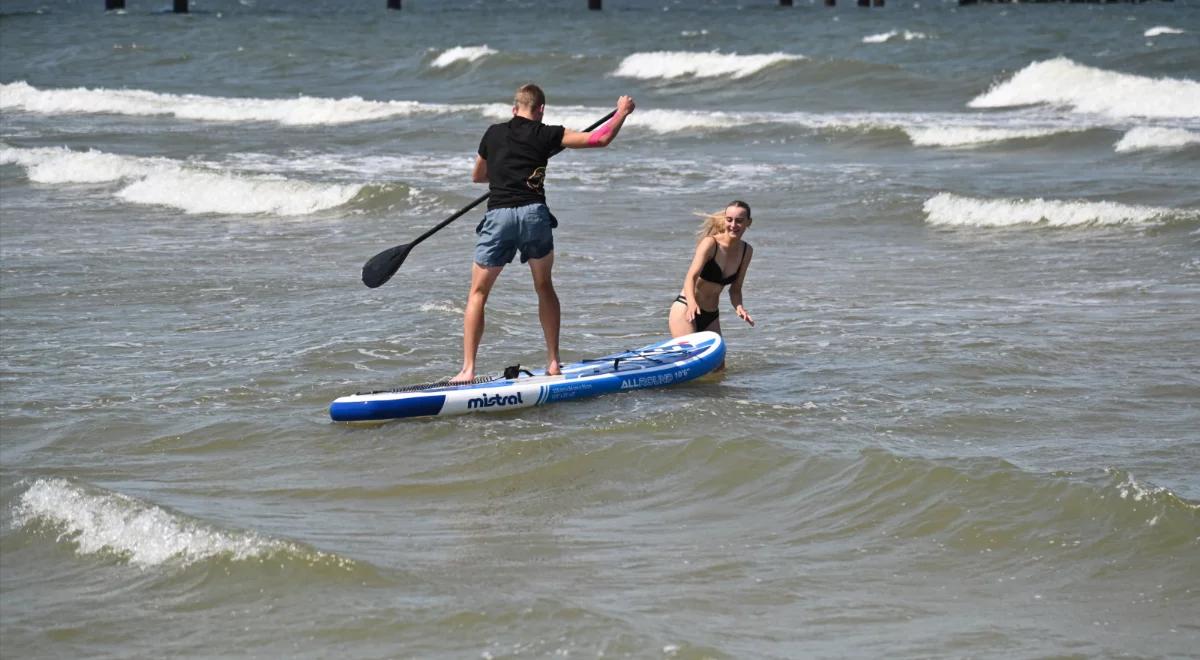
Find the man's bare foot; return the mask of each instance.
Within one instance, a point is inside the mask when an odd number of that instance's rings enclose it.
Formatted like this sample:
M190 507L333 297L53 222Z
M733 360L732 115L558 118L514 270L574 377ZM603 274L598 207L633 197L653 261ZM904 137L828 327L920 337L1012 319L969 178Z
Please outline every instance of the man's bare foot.
M551 376L556 375L561 375L560 364L556 361L549 362L546 370L546 374Z
M473 369L469 369L463 368L458 374L447 381L450 384L465 384L470 383L474 380L475 376Z

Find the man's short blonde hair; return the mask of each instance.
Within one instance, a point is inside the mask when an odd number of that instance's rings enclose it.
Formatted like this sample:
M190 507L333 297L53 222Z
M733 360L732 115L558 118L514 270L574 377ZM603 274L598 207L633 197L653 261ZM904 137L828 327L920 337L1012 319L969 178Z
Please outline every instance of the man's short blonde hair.
M520 86L516 92L514 98L514 105L524 109L533 110L545 105L546 101L544 92L539 86L531 83Z

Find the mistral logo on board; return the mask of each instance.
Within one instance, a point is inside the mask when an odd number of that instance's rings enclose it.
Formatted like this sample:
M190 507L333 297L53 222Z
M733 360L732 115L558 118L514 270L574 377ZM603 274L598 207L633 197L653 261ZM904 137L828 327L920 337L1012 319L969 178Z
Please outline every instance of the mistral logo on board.
M499 406L507 406L521 404L523 403L522 394L520 392L508 396L496 394L490 396L486 395L469 399L467 403L467 408L472 409Z

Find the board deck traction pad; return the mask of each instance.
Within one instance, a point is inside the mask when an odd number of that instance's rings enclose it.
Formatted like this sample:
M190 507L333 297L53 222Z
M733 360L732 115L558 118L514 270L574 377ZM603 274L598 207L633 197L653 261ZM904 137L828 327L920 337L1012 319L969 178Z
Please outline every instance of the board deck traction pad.
M627 390L669 385L699 377L713 370L724 357L725 345L720 335L712 332L700 332L597 358L586 359L562 366L562 376L546 376L543 371L534 373L519 367L508 367L503 375L480 376L468 383L454 384L443 381L361 392L335 400L330 407L330 416L336 421L375 421L407 417L455 414L521 408Z

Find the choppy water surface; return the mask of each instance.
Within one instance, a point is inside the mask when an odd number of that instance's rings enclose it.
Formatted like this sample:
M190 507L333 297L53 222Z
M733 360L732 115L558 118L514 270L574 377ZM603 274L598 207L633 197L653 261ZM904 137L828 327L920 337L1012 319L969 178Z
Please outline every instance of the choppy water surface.
M1186 657L1200 640L1200 186L1200 4L981 6L898 2L870 10L763 2L608 2L598 14L581 2L412 2L389 14L380 2L195 1L186 17L137 0L107 15L100 0L50 3L0 0L0 197L1 631L6 656L683 657ZM413 238L481 194L468 172L483 127L506 116L512 89L530 79L548 89L548 121L582 128L630 92L639 107L610 149L558 156L546 184L560 225L556 266L567 360L644 344L666 334L666 314L693 249L694 214L742 197L753 205L756 255L744 293L757 328L726 322L729 371L691 384L495 415L348 427L328 422L327 402L344 393L436 379L457 371L475 212L421 245L387 286L369 291L357 279L364 260ZM492 294L481 361L484 372L544 358L529 276L513 266Z

